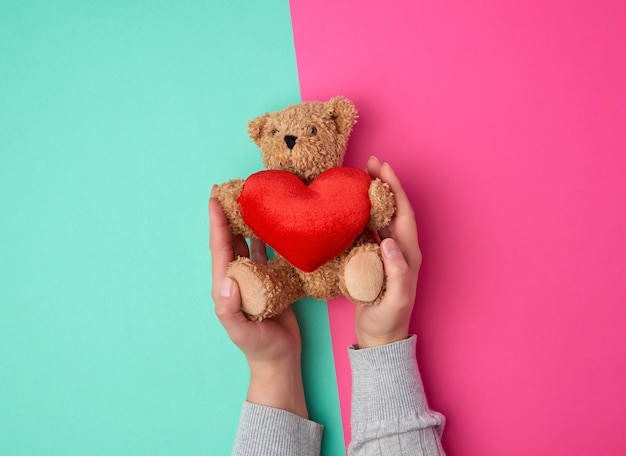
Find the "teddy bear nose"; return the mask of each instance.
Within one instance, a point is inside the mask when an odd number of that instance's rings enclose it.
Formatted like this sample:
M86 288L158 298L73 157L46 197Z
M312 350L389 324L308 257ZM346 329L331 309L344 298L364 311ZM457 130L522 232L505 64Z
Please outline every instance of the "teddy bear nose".
M290 150L292 150L296 143L297 137L295 136L289 135L285 135L284 139L287 146Z

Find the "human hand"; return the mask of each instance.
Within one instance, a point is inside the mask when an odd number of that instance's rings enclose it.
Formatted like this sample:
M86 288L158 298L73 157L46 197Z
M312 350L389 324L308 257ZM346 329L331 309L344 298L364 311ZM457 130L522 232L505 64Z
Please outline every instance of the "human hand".
M229 229L222 207L212 191L209 203L210 233L210 249L212 257L212 295L215 305L215 313L231 339L245 356L251 370L251 377L247 401L286 410L306 418L308 417L304 395L300 365L301 341L298 323L292 309L288 308L278 316L260 321L249 321L241 311L241 300L238 284L226 276L228 265L237 256L250 256L254 261L264 264L268 261L265 245L258 239L252 240L250 250L242 236L232 236Z
M355 311L355 326L358 348L368 348L401 340L408 337L410 318L414 304L418 277L422 256L419 248L416 224L412 207L404 190L393 170L387 163L381 164L374 156L368 160L367 169L372 178L377 177L388 184L395 196L396 212L390 225L378 232L381 242L381 250L386 277L386 291L380 304L368 306L357 305Z

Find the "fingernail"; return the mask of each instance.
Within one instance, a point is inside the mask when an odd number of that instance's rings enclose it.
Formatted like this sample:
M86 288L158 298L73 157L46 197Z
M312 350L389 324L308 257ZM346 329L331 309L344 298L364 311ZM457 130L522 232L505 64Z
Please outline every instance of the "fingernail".
M211 190L211 197L215 197L216 195L216 193L217 185L213 185L212 189Z
M384 162L381 167L381 170L386 169L388 170L385 172L392 174L390 175L395 176L396 175L394 170L389 163L385 162Z
M229 277L224 277L222 280L220 287L220 297L224 298L228 298L232 295L233 283L232 279L228 278Z
M381 244L381 248L383 252L386 257L390 258L399 254L399 251L397 245L394 240L390 238L387 238L383 240Z
M373 159L377 161L378 162L380 162L378 158L376 156L372 155L371 154L370 159Z

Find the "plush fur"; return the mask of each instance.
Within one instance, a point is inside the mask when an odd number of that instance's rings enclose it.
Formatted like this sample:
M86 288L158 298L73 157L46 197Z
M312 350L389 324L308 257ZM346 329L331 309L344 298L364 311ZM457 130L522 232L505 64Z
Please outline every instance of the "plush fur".
M256 173L245 180L235 179L218 186L215 193L223 208L232 232L250 238L260 238L276 251L277 257L261 266L244 257L239 257L229 266L228 275L237 281L242 294L242 310L251 320L260 320L279 314L294 301L308 295L324 301L342 295L359 304L367 305L379 303L385 290L384 271L379 247L368 230L379 230L389 224L395 210L394 198L388 186L378 179L372 180L364 171L351 168L341 168L348 138L357 119L357 112L352 102L342 97L337 97L325 102L306 102L290 106L278 112L268 113L249 121L249 135L260 148L264 166L269 170Z

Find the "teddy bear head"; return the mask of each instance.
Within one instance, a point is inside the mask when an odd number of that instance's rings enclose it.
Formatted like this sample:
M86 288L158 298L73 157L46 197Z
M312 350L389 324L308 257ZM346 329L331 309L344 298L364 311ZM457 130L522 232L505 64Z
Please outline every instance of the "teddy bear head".
M280 111L265 114L250 121L248 127L250 137L260 148L264 166L268 169L288 171L295 174L304 182L309 183L322 172L333 167L342 166L348 138L357 118L357 110L351 101L342 97L335 97L326 102L311 101L289 106Z

